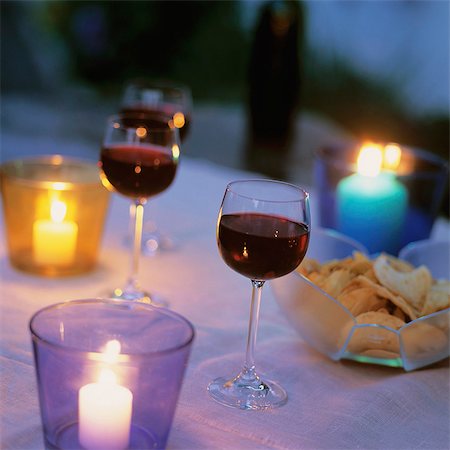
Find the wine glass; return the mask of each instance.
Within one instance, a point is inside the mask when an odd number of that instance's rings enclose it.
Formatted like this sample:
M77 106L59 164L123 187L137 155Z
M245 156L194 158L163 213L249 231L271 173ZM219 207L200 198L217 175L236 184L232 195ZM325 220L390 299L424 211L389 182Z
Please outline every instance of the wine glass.
M121 107L121 111L125 113L132 112L159 114L167 115L171 117L175 127L179 129L181 143L185 140L189 130L191 121L192 105L192 95L190 89L185 85L166 80L156 80L141 78L128 81L125 86L122 98Z
M154 119L158 118L179 129L181 142L183 142L187 136L191 121L192 105L192 95L190 90L187 86L167 80L157 80L142 78L130 80L125 84L121 102L121 112L126 113L142 113L151 115ZM152 255L158 250L171 250L175 245L174 239L159 230L154 220L145 222L143 233L143 253ZM130 222L134 222L134 216L135 212L132 208L130 211Z
M303 260L308 246L310 227L309 194L299 187L287 183L270 180L244 180L231 182L226 188L219 214L216 233L219 251L226 264L237 272L251 280L252 290L249 325L245 361L242 371L232 379L224 377L218 378L211 382L208 387L209 394L218 402L231 407L256 410L273 408L283 405L287 400L287 395L284 389L275 382L261 379L256 372L254 355L262 290L265 281L283 276L293 271Z
M156 303L150 294L141 288L138 278L142 233L144 206L148 198L153 197L167 189L174 180L177 169L180 151L179 146L179 133L176 127L162 124L147 115L134 113L114 115L108 119L100 155L100 165L102 174L118 193L130 198L135 207L134 222L134 241L129 278L124 289L115 289L113 297L128 300L137 300L152 303Z

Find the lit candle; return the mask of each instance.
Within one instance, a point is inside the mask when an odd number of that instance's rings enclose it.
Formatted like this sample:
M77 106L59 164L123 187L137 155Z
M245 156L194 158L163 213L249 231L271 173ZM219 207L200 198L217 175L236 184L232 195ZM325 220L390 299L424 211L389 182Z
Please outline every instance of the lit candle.
M129 389L118 384L115 373L109 368L102 368L98 382L85 385L80 388L78 397L79 405L78 411L79 425L79 441L82 447L89 450L123 450L129 446L133 395ZM108 354L108 348L104 360L112 364L115 359ZM119 344L118 351L120 351L120 344L116 340L109 343ZM115 346L109 346L109 350Z
M39 264L58 265L69 265L74 261L78 231L78 227L76 223L72 221L64 220L66 215L67 207L65 203L55 199L51 204L50 211L50 220L38 220L33 223L33 255L35 262Z
M405 187L396 180L394 172L380 172L383 161L383 153L381 147L374 145L365 145L361 150L357 162L358 172L345 178L338 183L337 190L337 226L338 230L357 240L366 246L370 253L375 253L383 251L393 254L397 253L401 244L401 235L407 210L408 196ZM385 165L392 169L394 165L392 148L385 147Z

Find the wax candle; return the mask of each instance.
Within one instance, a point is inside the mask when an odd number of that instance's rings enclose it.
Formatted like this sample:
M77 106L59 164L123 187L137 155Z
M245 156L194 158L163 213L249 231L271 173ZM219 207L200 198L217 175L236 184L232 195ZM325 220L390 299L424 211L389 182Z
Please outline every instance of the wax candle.
M357 240L366 246L370 253L375 253L383 251L393 254L397 253L401 244L401 235L407 210L408 195L404 186L396 180L395 174L391 172L380 173L382 158L381 149L375 146L369 146L362 149L358 161L358 172L345 178L338 183L336 195L337 199L337 229L343 233Z
M128 388L117 384L114 372L106 368L101 371L99 382L85 385L79 390L79 441L83 448L90 450L122 450L128 447L130 434L133 394Z
M50 209L50 219L38 220L33 223L33 254L34 260L37 264L48 265L69 265L73 262L75 255L78 231L78 227L76 223L65 219L67 208L66 204L59 200L53 200Z

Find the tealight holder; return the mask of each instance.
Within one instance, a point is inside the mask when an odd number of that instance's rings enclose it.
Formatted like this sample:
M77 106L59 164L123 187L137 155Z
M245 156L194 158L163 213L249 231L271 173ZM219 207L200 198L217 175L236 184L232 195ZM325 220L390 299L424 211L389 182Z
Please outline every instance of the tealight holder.
M45 445L47 449L105 449L112 450L135 449L164 449L166 445L177 403L194 336L194 328L185 318L174 312L143 303L111 299L86 299L60 303L40 310L31 318L30 325L33 346Z
M449 170L448 163L438 156L420 149L394 144L375 144L381 150L380 173L369 178L359 174L357 168L358 157L364 147L360 142L353 145L340 145L323 147L316 152L314 167L315 186L317 190L320 222L321 227L334 229L359 241L372 253L386 252L396 256L401 248L411 242L428 238L441 206L448 180ZM374 161L368 163L369 169L373 168Z
M96 264L100 246L109 199L109 191L102 185L98 168L95 163L57 155L49 155L10 161L0 166L0 179L9 258L11 263L15 268L36 274L55 277L79 274L91 270Z

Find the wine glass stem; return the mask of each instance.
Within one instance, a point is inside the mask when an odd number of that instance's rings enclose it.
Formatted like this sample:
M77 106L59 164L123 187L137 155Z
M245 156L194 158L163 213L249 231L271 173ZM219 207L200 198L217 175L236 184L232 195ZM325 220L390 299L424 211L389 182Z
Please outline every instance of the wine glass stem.
M141 248L142 237L143 223L144 203L140 200L136 200L135 206L134 223L134 239L132 253L131 266L130 275L128 281L128 285L134 288L139 289L139 283L138 279L139 269L139 263Z
M253 380L257 378L255 371L255 364L254 357L259 319L259 315L262 291L264 281L260 281L252 280L252 294L250 312L250 316L248 332L245 361L244 368L241 375L249 380Z

